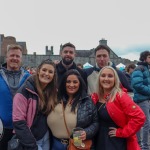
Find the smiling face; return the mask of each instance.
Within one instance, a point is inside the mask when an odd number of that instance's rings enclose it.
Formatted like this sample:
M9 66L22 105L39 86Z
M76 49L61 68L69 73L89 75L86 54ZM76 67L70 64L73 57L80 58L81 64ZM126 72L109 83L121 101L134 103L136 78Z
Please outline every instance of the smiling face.
M16 71L20 69L22 60L22 53L20 49L10 49L7 53L6 59L7 63L7 70L9 70Z
M68 47L64 47L61 53L61 56L64 64L66 65L70 65L73 61L75 57L75 48L67 46Z
M43 64L39 70L38 73L40 84L43 90L53 79L55 71L53 66L50 64Z
M73 97L73 95L77 93L79 89L80 83L78 77L75 75L70 75L67 77L66 84L66 91L69 97Z
M115 82L115 76L113 70L106 68L104 70L103 69L99 79L100 83L100 85L101 85L103 89L105 94L108 93L110 93L114 86Z

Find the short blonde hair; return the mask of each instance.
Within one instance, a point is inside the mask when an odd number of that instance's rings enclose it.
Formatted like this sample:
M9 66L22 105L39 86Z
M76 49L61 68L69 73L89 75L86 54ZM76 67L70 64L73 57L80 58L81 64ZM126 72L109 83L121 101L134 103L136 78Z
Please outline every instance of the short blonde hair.
M104 66L106 67L103 67L100 71L98 76L97 93L99 96L99 98L103 98L104 96L104 91L102 86L101 85L99 80L102 73L104 69L109 69L113 71L115 80L114 87L112 89L111 94L110 92L111 101L114 101L117 93L119 93L121 96L122 93L122 89L121 91L120 84L121 86L120 80L117 73L115 69L109 66Z
M9 50L14 50L19 49L22 53L23 50L21 46L17 44L11 44L7 46L7 52L11 51Z

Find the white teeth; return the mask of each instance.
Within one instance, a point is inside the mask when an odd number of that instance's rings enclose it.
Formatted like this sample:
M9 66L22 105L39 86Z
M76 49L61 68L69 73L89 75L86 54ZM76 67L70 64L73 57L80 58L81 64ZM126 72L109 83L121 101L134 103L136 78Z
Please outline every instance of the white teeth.
M110 83L104 82L104 84L108 85Z

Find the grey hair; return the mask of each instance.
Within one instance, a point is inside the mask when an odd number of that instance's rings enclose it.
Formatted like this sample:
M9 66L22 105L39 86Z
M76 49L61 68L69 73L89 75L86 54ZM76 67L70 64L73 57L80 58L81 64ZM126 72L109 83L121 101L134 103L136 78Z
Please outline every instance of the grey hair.
M18 49L22 52L23 50L21 46L16 44L9 44L11 45L7 45L7 52L10 52L8 51Z

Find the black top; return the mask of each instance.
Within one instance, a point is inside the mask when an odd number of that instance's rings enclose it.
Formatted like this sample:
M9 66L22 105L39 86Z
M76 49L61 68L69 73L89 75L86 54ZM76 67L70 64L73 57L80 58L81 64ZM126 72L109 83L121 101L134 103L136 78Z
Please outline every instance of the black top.
M37 141L43 138L46 133L48 130L47 120L47 116L42 113L42 111L39 111L36 115L34 119L33 123L31 127L32 134L33 134Z
M100 101L97 105L98 112L98 116L100 120L100 127L96 140L97 138L96 143L96 150L126 150L126 144L127 146L126 140L125 138L111 137L108 135L109 129L109 127L113 127L117 128L118 127L110 117L106 108L105 103L100 103Z
M62 65L62 61L59 61L61 62L57 64L56 67L57 72L57 76L58 88L60 84L64 75L67 71L71 69L75 69L79 72L85 83L87 86L87 76L84 70L79 68L79 66L78 68L74 62L73 62L72 66L71 66L67 69Z

